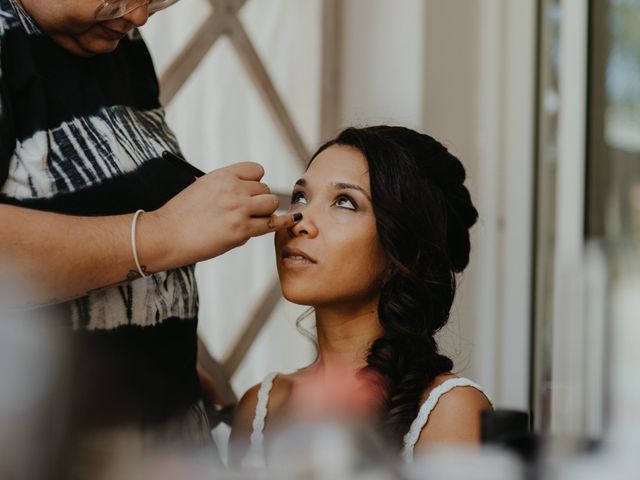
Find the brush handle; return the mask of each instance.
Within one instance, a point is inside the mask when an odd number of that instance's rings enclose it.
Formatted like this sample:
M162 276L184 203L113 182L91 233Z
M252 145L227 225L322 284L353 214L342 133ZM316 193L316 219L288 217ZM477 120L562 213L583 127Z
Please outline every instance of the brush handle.
M196 177L200 177L205 175L205 172L199 169L188 162L185 159L174 153L169 151L163 151L162 157L170 161L181 168L185 169Z

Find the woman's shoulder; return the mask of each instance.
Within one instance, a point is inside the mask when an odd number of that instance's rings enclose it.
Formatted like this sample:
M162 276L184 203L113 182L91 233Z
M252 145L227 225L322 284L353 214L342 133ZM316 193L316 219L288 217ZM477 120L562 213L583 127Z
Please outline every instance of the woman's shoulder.
M250 431L253 419L256 409L258 401L258 394L261 384L257 384L245 391L235 407L232 430L237 431Z
M491 402L480 386L471 380L448 373L437 376L424 392L420 414L428 413L428 420L422 430L418 443L445 442L460 442L477 443L480 439L480 415L482 411L491 408Z
M236 407L234 418L238 420L238 427L242 427L243 430L251 430L252 423L258 409L259 405L263 408L271 410L284 401L288 395L291 389L292 382L290 375L275 373L271 373L263 381L252 386L243 394Z
M281 406L287 402L291 395L295 377L295 373L287 374L282 374L280 373L274 376L268 398L269 404L269 410L274 414L279 411Z
M490 406L491 402L481 386L466 377L461 377L449 372L437 376L424 391L422 397L422 404L430 400L435 401L437 405L446 403L455 406L460 403L463 406L468 406L467 404L479 403L485 406Z
M286 375L271 373L263 381L254 385L247 390L236 405L232 427L230 441L231 448L230 453L230 464L239 465L248 448L249 439L253 432L256 418L261 417L264 422L268 415L272 415L275 411L279 410L278 405L282 405L282 399L286 397L290 388L290 381Z

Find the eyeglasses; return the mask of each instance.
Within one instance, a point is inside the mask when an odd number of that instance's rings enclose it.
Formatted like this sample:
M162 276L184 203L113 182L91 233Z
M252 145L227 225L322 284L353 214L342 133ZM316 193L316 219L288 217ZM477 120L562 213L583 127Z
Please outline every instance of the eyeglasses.
M96 9L95 18L99 21L112 20L123 16L144 5L148 5L148 11L149 15L166 8L177 2L179 0L106 0Z

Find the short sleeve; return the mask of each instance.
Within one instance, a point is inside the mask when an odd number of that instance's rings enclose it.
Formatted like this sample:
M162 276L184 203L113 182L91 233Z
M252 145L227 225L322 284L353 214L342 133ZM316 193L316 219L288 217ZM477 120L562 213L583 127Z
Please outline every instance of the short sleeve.
M5 80L3 68L3 54L2 43L4 36L0 34L0 189L7 179L10 159L15 149L15 145L16 141L12 126L8 89ZM0 29L1 34L2 28Z

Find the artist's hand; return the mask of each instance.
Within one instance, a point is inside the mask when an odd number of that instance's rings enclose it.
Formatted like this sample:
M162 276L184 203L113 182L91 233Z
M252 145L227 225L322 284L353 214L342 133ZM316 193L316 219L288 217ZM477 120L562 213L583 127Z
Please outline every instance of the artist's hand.
M146 225L173 241L166 253L168 260L179 264L188 263L209 259L245 243L252 237L259 236L279 229L293 226L295 222L292 214L273 216L278 206L278 197L271 193L269 187L260 181L264 174L264 169L257 163L244 162L215 170L200 178L158 210L141 216L139 226L141 239L150 238L142 232ZM140 244L140 255L144 257L145 245Z

